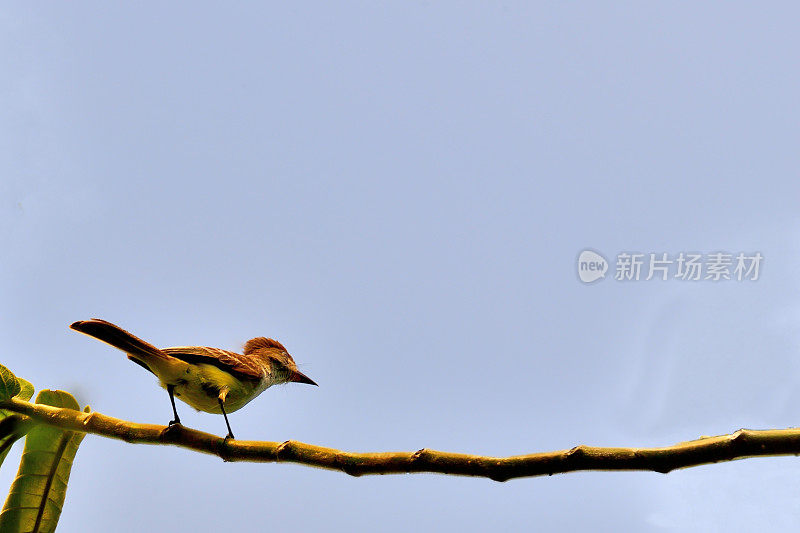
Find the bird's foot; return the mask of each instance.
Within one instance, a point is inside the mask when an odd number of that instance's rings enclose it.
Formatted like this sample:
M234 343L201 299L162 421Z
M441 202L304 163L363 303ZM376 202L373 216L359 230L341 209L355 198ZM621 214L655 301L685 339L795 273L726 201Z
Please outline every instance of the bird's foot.
M230 452L229 445L230 441L235 439L231 431L223 439L219 448L219 455L225 463L230 461Z
M182 425L180 419L176 417L176 419L172 420L168 423L168 426L178 425Z

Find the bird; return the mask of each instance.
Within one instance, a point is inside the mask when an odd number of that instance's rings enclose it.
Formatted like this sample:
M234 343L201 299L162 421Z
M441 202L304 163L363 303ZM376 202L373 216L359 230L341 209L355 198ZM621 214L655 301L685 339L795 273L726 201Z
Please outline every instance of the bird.
M172 407L174 419L169 422L169 426L180 424L174 397L178 398L197 410L224 416L228 432L224 440L235 439L227 415L238 410L255 398L262 392L273 385L291 382L318 385L298 369L292 357L281 343L271 338L257 337L246 342L242 354L221 349L201 346L181 346L160 349L108 321L94 318L71 323L71 329L97 339L125 352L130 360L154 374L168 393Z

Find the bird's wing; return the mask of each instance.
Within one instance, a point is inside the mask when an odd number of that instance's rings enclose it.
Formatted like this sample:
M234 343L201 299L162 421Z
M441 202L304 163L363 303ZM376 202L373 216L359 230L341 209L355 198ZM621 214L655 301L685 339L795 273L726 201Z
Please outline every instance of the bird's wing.
M164 348L162 351L171 356L191 364L203 363L215 366L243 380L260 380L264 375L264 371L261 365L250 357L233 352L216 348L193 346Z

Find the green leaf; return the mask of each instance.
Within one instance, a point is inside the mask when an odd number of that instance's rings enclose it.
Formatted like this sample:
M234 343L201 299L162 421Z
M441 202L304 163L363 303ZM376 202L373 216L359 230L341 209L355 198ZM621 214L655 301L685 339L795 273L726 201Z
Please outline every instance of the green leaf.
M0 433L0 466L3 463L12 445L18 440L23 437L32 426L32 422L28 418L0 408L0 425L4 428ZM31 383L15 376L5 367L0 364L0 398L9 399L6 395L17 390L13 397L23 400L29 400L33 394L34 389Z
M0 419L0 465L3 463L10 449L15 442L27 434L34 424L29 418L18 414L13 414Z
M28 432L17 476L12 485L0 516L0 532L10 532L50 533L55 530L63 505L72 464L79 445L85 434L42 424L34 424ZM63 391L42 390L37 396L36 403L78 410L78 403L70 394Z
M17 378L9 369L2 365L0 365L0 401L8 400L21 392L21 386Z
M19 393L14 396L18 399L28 401L33 396L34 388L32 384L28 381L22 378L17 377L17 380L20 385L21 389Z
M71 394L67 392L59 390L50 390L44 389L37 395L35 403L62 408L66 408L80 411L79 404Z
M13 434L24 421L25 417L21 415L16 414L8 416L0 420L0 440L4 439L9 436Z

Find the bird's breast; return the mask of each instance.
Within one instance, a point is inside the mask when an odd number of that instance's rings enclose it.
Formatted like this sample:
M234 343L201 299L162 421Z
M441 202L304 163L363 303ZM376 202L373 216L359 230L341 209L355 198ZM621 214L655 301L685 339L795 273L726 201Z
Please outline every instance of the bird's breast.
M221 414L219 399L220 392L224 387L228 390L225 402L225 409L227 413L231 413L239 409L256 397L265 389L266 380L257 381L240 379L212 365L202 363L190 365L178 376L171 376L168 381L161 379L162 386L173 385L175 396L197 410L210 413Z

